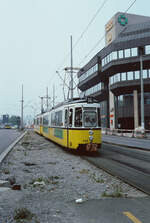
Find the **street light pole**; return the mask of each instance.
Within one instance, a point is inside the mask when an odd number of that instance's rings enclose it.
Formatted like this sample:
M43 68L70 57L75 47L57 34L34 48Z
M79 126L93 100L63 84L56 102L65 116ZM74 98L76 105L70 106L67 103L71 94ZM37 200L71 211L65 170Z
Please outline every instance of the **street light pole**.
M142 58L143 50L144 49L140 48L140 77L141 91L141 126L144 130L145 129L144 116L144 93L143 78L143 62Z

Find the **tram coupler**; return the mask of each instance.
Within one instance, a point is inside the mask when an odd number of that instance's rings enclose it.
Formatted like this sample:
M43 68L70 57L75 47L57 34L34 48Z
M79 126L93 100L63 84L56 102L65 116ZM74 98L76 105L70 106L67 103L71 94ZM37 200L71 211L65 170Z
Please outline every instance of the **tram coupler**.
M90 143L86 145L86 151L93 152L97 152L98 150L98 145L94 143Z

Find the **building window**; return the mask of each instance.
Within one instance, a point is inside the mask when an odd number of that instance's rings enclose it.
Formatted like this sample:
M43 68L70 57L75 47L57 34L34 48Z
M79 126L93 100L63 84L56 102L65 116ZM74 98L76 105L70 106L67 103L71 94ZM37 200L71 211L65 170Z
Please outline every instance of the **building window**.
M131 54L132 58L133 56L137 56L138 54L137 48L131 48Z
M89 69L86 73L86 79L89 75L90 70Z
M107 55L107 63L111 62L110 61L110 55Z
M146 45L148 46L145 46L145 54L150 54L150 45Z
M117 51L113 51L115 52L112 52L112 60L117 60Z
M106 59L104 57L104 65L106 65Z
M123 54L123 50L119 50L118 52L119 58L120 59L124 57Z
M96 64L93 68L93 73L97 71L98 71L98 64Z
M96 71L98 71L98 64L95 65Z
M109 54L110 58L110 63L113 59L112 58L112 53Z
M150 93L144 93L144 104L150 105Z
M131 71L132 72L127 72L127 80L133 80L133 72Z
M98 64L95 65L85 72L85 73L80 76L79 81L80 82L84 80L88 77L92 75L94 72L98 71ZM102 67L104 62L105 63L105 59L104 61L105 57L102 61ZM105 65L106 64L104 64L104 65Z
M126 80L126 73L121 73L121 80L124 81Z
M126 58L131 56L131 50L130 49L126 49L124 50L125 58Z
M81 93L83 93L83 95L87 96L95 93L101 90L101 83L100 83L96 85L95 85L92 87Z
M123 106L123 95L119 95L121 96L118 96L118 106L121 107Z
M102 60L102 66L106 65L105 64L105 60L103 58Z
M150 70L148 70L149 76L150 79Z
M117 76L119 83L121 79L120 78L120 73L118 73Z
M118 74L114 75L114 83L118 82L118 78L117 75Z
M115 76L114 74L114 83L121 81L120 80L120 74L116 74Z
M143 70L143 78L146 79L147 77L147 70Z
M140 75L139 71L135 71L134 73L135 79L140 79Z
M110 85L113 84L113 76L111 76L109 80L110 80Z

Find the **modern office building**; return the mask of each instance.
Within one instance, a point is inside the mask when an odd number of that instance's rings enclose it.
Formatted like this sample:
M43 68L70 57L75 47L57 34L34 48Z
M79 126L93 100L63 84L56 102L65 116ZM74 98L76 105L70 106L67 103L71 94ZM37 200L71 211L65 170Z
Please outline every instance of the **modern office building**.
M141 111L144 111L144 117L145 129L150 129L150 17L117 12L105 26L105 47L92 58L78 73L79 82L78 87L81 91L81 97L88 96L93 96L100 102L101 108L101 117L102 127L128 129L134 129L141 125ZM141 77L142 77L144 92L144 105L142 110L141 108Z

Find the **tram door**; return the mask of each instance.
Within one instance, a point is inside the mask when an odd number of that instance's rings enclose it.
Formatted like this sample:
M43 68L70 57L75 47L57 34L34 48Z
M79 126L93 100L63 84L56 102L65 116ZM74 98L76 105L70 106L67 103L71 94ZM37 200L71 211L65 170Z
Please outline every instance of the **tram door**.
M65 109L65 127L67 130L67 147L69 147L69 139L70 141L69 136L69 129L72 128L73 122L73 108L69 107Z
M67 149L69 146L69 108L68 106L65 110L65 126L67 133L66 131L67 137Z

